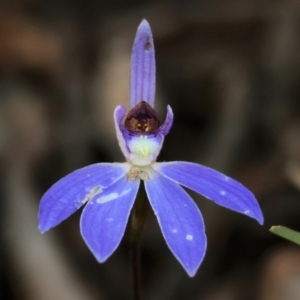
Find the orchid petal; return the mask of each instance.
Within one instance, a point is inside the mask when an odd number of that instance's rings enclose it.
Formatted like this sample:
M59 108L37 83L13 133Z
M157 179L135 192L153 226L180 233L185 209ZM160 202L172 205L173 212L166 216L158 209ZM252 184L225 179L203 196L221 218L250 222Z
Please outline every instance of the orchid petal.
M146 181L145 182L145 188L151 205L154 211L166 242L171 251L185 269L189 276L194 276L204 257L206 250L206 238L202 216L197 206L187 193L178 185L170 180L156 173L151 175L151 179Z
M254 218L261 224L263 224L263 215L259 205L255 197L248 189L238 182L217 171L198 164L186 162L171 162L169 163L157 163L153 166L156 171L167 178L196 192L213 201L219 205Z
M164 123L159 127L158 132L159 133L160 133L164 136L166 136L169 132L173 124L174 115L172 110L170 106L168 104L167 109L167 115Z
M124 117L126 113L126 110L124 106L120 105L116 107L114 111L114 118L116 133L119 145L124 156L127 157L129 156L129 151L125 140L123 134L121 130L122 124L122 120Z
M102 192L102 189L106 188L111 185L119 179L124 176L130 167L127 163L119 164L115 163L103 163L101 164L95 164L76 170L60 180L51 187L43 196L41 200L38 218L39 220L39 229L42 233L57 225L67 218L93 197L94 195Z
M141 180L129 181L125 176L106 189L101 194L94 197L90 201L86 206L83 211L80 224L81 229L81 233L87 245L98 261L103 262L113 253L118 246L123 236L134 201L136 197L140 181Z
M154 108L155 92L155 75L156 71L155 60L155 55L153 39L151 29L149 23L144 19L139 26L136 34L132 51L131 62L131 69L130 92L130 105L132 109L138 103L143 100L150 104Z

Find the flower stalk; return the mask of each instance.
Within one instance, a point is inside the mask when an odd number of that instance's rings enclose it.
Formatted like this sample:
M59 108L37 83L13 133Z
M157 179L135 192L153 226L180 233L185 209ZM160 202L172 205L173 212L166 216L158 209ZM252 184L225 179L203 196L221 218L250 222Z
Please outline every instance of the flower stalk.
M141 184L139 189L135 203L131 214L130 225L130 252L131 270L133 293L133 300L141 300L141 283L142 279L141 274L141 247L142 235L146 220L149 209L146 192L143 184Z

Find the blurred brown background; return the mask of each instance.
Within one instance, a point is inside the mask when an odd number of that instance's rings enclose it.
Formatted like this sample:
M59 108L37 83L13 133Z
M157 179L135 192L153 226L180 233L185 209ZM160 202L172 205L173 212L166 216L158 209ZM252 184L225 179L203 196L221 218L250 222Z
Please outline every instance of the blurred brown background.
M282 224L300 230L300 0L225 0L127 1L89 0L85 1L55 0L1 0L0 5L0 180L1 200L0 221L0 298L7 300L58 300L131 299L128 232L115 254L104 264L98 264L83 242L79 232L79 212L44 236L37 231L37 215L39 199L49 186L72 170L91 163L124 160L117 144L112 117L114 107L120 103L128 107L129 93L130 53L136 29L142 19L146 18L151 24L155 40L157 63L157 107L163 119L169 103L175 112L175 123L165 142L160 160L188 160L211 166L239 180L253 191L260 202L265 218L265 226L260 226L251 219L216 206L198 195L192 194L204 215L208 240L207 255L195 278L190 279L167 248L153 214L149 217L143 239L142 255L144 300L202 299L206 300L300 300L300 248L269 233L268 228L272 225Z

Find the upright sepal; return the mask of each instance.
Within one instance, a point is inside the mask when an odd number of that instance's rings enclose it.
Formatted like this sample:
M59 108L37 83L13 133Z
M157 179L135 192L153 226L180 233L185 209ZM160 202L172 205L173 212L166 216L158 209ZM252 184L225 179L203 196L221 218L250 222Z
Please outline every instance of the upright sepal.
M170 162L168 163L157 163L153 165L154 169L162 175L177 183L195 191L218 204L227 208L254 218L261 224L263 224L263 214L257 201L253 194L244 186L235 180L219 172L204 166L198 164L186 162Z
M149 23L144 19L139 26L136 34L132 51L131 62L131 68L130 91L130 104L131 108L143 100L150 104L154 108L155 92L155 80L156 72L155 59L155 55L153 39L151 29Z

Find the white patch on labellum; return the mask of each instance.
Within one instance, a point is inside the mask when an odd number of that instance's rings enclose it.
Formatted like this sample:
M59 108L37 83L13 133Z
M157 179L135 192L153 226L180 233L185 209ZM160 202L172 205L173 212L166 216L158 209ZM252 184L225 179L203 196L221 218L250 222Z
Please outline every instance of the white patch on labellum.
M224 180L227 181L229 181L230 178L229 177L225 176Z
M193 236L189 234L187 235L186 236L186 240L190 241L193 240Z
M87 202L97 194L101 191L101 186L97 186L93 188L89 191L87 191L87 195L85 197L82 201L83 205L84 204Z
M112 218L107 218L106 221L109 222L113 222L115 220Z
M105 195L101 197L96 200L97 203L104 203L115 199L119 197L119 194L114 192L112 193L111 193L107 195Z
M244 213L245 214L250 214L250 211L249 210L245 210Z
M220 194L224 196L225 194L226 196L226 191L222 190L221 189Z
M125 195L131 191L131 189L128 189L124 191L120 194L119 194L115 192L111 193L107 195L104 195L97 199L96 202L100 204L108 202L116 199L121 197Z
M177 229L173 229L172 231L173 233L177 233L178 230Z
M160 151L162 145L162 141L157 140L157 138L150 138L149 139L147 135L141 135L138 137L133 137L128 141L127 145L130 150L129 161L135 165L138 166L147 166L156 159L156 158Z

